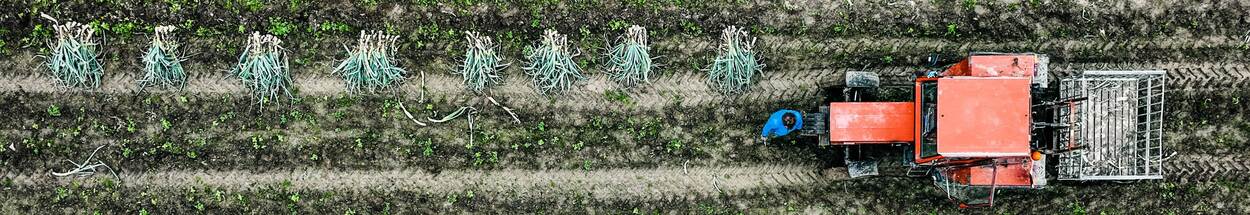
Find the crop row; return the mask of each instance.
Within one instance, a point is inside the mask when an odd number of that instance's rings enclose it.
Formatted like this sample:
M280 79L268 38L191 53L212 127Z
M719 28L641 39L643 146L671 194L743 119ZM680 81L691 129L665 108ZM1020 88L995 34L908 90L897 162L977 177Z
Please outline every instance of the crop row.
M98 88L105 70L100 58L100 43L92 26L71 21L55 25L56 39L43 57L45 66L60 85L71 87ZM252 97L263 105L283 97L291 98L291 85L289 51L283 48L283 41L276 36L254 32L248 39L235 64L228 70L252 91ZM333 68L334 74L340 75L346 83L349 92L385 90L404 80L408 73L392 57L399 37L379 31L362 31L355 47L347 49L347 58ZM574 60L581 54L576 45L570 45L566 36L553 29L547 29L535 46L525 48L523 69L531 78L533 88L546 95L556 95L575 89L587 79L581 72L587 63ZM739 94L746 91L757 79L756 74L762 72L764 66L753 49L756 38L749 36L745 28L730 26L722 32L722 43L712 64L707 67L707 82L724 94ZM610 62L604 69L612 73L610 77L626 89L649 83L651 74L658 66L651 62L656 59L650 52L647 29L634 25L627 29L605 55ZM148 87L180 89L186 86L187 75L184 69L174 26L156 27L148 49L142 56L143 78L137 81L141 89ZM460 74L467 89L480 93L501 82L501 72L511 64L495 49L499 49L490 38L476 32L465 32L467 43L462 61L455 73ZM44 15L45 19L58 23L56 19Z

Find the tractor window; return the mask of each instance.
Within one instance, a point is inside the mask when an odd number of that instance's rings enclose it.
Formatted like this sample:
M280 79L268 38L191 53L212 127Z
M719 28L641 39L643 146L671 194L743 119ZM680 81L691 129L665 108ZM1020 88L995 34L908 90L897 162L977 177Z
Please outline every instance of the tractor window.
M935 172L934 182L937 186L948 195L949 199L958 203L971 206L984 206L993 204L993 197L996 190L994 186L974 186L960 183L952 179L951 173L944 170L939 170Z
M931 157L937 155L937 114L937 81L921 82L921 111L922 123L920 139L921 149L921 157Z

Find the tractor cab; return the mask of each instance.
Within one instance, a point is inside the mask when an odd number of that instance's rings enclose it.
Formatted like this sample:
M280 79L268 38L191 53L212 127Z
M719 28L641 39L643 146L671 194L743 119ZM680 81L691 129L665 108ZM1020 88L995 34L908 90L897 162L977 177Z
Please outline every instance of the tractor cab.
M1031 91L1034 85L1034 72L1039 65L1037 56L1030 54L1017 55L974 55L949 68L936 76L930 73L917 77L914 82L915 110L914 157L915 168L925 170L952 199L966 205L992 204L993 191L998 188L1031 188L1045 186L1045 169L1034 163L1045 162L1042 158L1034 160L1031 146L1032 122Z

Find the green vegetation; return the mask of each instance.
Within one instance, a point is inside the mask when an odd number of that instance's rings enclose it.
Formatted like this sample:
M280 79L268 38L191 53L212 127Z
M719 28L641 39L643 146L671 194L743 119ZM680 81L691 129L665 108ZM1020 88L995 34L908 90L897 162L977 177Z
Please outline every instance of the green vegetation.
M562 93L570 88L579 81L587 79L581 73L581 69L572 58L578 55L570 52L566 36L560 34L554 30L549 29L544 32L542 42L538 46L527 50L526 56L529 61L527 66L523 68L531 76L534 87L544 94L555 93Z
M59 107L56 105L51 105L46 111L50 117L51 116L56 117L61 116L61 113Z
M290 22L280 18L269 18L269 25L268 32L275 36L285 36L290 33L296 30L296 26Z
M89 87L94 88L99 86L103 70L102 65L97 58L97 44L93 39L94 32L90 26L74 22L54 26L57 35L55 45L51 50L51 54L47 58L46 66L50 69L54 78L64 86L77 87Z
M616 90L608 90L604 92L604 97L606 100L621 103L627 105L632 105L633 102L629 94L624 91Z
M369 33L362 31L356 47L348 52L348 59L342 62L334 69L334 73L342 75L347 84L349 92L358 92L362 90L374 91L385 89L398 82L402 81L406 71L393 62L391 54L394 50L394 45L398 39L398 36L387 35L380 31Z
M713 63L708 70L709 82L721 92L729 94L738 94L746 91L753 82L753 78L756 73L761 73L765 64L759 63L755 53L752 49L756 38L749 37L747 32L735 26L731 26L723 30L722 37L723 42L718 50L718 54Z
M150 47L147 52L143 55L142 60L144 67L144 77L138 81L141 89L151 86L158 86L164 88L182 88L186 83L187 76L181 64L181 60L177 58L176 52L178 45L173 39L172 31L176 29L172 26L162 26L156 28Z
M251 89L253 98L258 100L262 107L267 103L276 100L280 94L284 94L288 97L292 97L289 90L291 83L289 71L289 64L286 56L280 45L282 41L271 35L261 35L258 31L249 37L247 46L239 58L238 64L232 69L232 73L239 77L245 86Z
M99 20L93 20L87 24L93 28L95 32L110 32L117 36L123 40L127 40L132 37L136 29L142 28L141 24L138 24L134 22L126 21L119 23L111 23Z
M306 28L306 32L313 32L315 38L320 38L324 34L345 34L350 33L351 29L352 28L345 23L340 21L334 21L324 20L319 23L316 28ZM389 28L386 33L389 34L395 34L398 32L394 32Z
M495 50L497 47L490 37L486 37L477 32L466 32L466 38L468 45L463 61L456 73L461 75L467 88L475 92L480 92L489 87L499 83L501 79L500 72L510 64L503 63L503 57L499 56Z
M649 53L650 49L647 42L647 29L633 24L619 40L618 44L609 49L609 69L612 79L621 84L628 89L644 83L648 83L651 72L655 65L651 63L653 59Z
M946 26L946 33L942 36L950 36L957 37L961 36L958 32L958 25L954 24L955 23L951 23L947 25Z

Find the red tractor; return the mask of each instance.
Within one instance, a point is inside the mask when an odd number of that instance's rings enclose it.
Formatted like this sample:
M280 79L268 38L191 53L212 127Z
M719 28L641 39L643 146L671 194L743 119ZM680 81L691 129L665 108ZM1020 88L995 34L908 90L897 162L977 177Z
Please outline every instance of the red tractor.
M869 102L878 92L880 82L876 73L848 71L840 100L806 113L784 110L774 113L761 136L765 138L797 131L800 135L843 150L848 171L853 178L878 174L878 165L900 167L897 174L915 177L931 177L950 199L962 206L992 206L997 189L1040 189L1047 185L1048 180L1078 181L1097 180L1138 180L1162 178L1162 126L1165 72L1161 71L1090 71L1060 79L1057 87L1050 84L1046 55L1028 54L975 53L945 69L917 72L910 87L913 100L908 102Z

